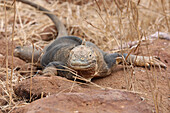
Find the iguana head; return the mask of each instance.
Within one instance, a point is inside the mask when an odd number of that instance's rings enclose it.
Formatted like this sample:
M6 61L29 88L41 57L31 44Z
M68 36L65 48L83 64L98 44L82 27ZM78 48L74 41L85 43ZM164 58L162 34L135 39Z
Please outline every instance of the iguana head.
M69 58L68 64L72 69L79 70L79 71L95 69L97 63L97 59L95 51L90 47L88 47L85 45L80 45L78 46L77 46L71 50Z

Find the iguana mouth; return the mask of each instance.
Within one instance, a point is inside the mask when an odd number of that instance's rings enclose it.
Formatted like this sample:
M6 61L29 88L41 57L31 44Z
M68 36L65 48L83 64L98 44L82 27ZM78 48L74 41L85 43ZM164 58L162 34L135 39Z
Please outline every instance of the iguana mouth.
M96 61L94 60L90 62L80 62L82 61L69 62L69 66L73 69L78 70L87 70L95 68L96 64Z

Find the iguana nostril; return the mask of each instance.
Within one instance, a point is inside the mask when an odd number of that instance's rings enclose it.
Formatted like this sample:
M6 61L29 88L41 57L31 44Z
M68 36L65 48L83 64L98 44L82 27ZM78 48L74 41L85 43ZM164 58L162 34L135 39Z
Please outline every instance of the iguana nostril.
M15 49L21 49L21 46L16 46Z

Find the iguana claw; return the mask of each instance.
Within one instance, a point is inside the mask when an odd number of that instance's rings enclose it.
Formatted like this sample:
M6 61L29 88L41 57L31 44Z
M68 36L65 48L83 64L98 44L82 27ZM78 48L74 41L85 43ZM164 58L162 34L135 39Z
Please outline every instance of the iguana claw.
M159 66L166 69L168 67L166 65L155 57L141 56L130 55L129 58L126 59L130 61L130 59L134 59L133 62L135 65L140 66L146 66L150 68L150 66L158 66L159 68Z
M43 71L43 75L46 76L53 76L57 75L57 69L54 67L46 67Z
M159 66L166 69L168 67L166 65L157 58L156 57L142 56L133 55L129 55L128 58L125 58L127 63L133 64L137 66L148 66L146 67L150 68L150 66L158 66L159 68ZM123 59L119 57L117 58L116 59L118 65Z

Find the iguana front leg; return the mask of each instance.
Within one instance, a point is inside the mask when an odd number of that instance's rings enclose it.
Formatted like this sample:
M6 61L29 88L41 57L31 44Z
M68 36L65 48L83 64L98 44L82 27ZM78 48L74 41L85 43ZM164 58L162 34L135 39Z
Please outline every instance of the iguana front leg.
M145 66L149 68L151 67L149 66L158 66L159 68L159 66L166 69L168 67L166 65L157 58L155 57L144 56L132 55L128 55L130 56L124 55L127 57L124 58L126 61L126 62L131 64L132 63L137 66ZM123 59L122 57L117 57L116 60L117 65L118 64L123 61Z
M74 76L75 76L74 72L72 71L74 70L72 70L66 66L63 62L55 61L54 62L50 62L45 68L43 71L44 75L56 75L60 76L65 77L68 79L74 79L73 75Z

